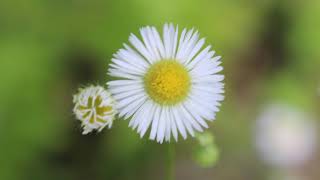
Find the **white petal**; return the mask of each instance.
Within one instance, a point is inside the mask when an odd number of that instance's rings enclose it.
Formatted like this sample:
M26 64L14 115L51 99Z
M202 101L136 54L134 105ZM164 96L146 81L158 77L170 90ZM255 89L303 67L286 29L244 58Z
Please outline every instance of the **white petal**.
M141 98L140 98L135 101L134 101L126 106L122 108L119 114L119 117L121 117L125 116L125 118L128 118L134 114L137 110L139 108L144 104L147 98L145 97Z
M165 107L162 107L161 114L160 112L159 118L160 116L159 123L157 131L157 142L158 142L162 143L164 138L166 125L166 122L164 114L165 112Z
M163 43L158 32L155 27L150 28L152 29L152 32L155 39L157 48L159 51L160 52L160 56L163 58L165 58L165 51Z
M144 89L143 85L139 83L135 84L131 84L120 86L110 86L109 89L112 94L117 94L125 92L132 90Z
M114 73L120 73L128 75L135 77L137 77L134 79L141 79L143 74L145 73L141 73L125 68L127 67L122 67L118 68L120 67L116 65L112 65L115 67L110 67L109 70L109 74Z
M186 102L185 105L186 110L188 111L199 124L206 128L208 128L208 126L204 119L202 118L200 113L202 112L200 111L199 111L197 107L195 106L189 101L190 102Z
M177 58L178 54L179 56L182 48L183 48L183 44L185 36L187 31L186 28L184 28L181 34L178 46L176 57Z
M161 58L159 51L157 47L156 39L154 35L153 34L151 27L147 27L146 30L147 36L149 40L151 48L151 50L152 50L156 60L160 60Z
M190 122L193 127L194 128L199 131L202 132L203 130L199 124L199 123L195 121L193 117L191 116L189 111L186 109L184 104L183 103L181 110L182 108L183 114L184 112L184 117Z
M198 41L196 45L193 47L191 52L188 56L187 58L186 56L186 63L189 63L192 59L200 50L204 44L205 43L205 39L203 37L202 39Z
M142 70L143 72L146 69L147 65L147 64L146 60L142 57L135 51L130 48L130 47L125 44L123 45L127 48L129 48L133 51L131 52L127 49L120 49L117 53L112 56L114 57L113 59L117 59L117 60L125 62L133 66L138 69ZM112 60L113 63L114 60Z
M194 133L194 131L192 127L190 122L188 121L190 120L187 120L184 114L184 110L183 112L182 108L180 104L178 107L177 105L177 115L180 116L179 118L182 122L186 128L188 132L189 132L191 136L192 136L196 135Z
M224 89L222 88L212 87L214 86L208 85L200 85L196 84L198 85L193 85L193 87L191 88L198 90L199 90L208 95L211 95L220 94L224 93Z
M158 129L160 118L161 113L162 109L162 107L158 106L157 107L157 108L155 112L154 120L152 121L152 125L150 135L150 139L154 140L156 137Z
M175 30L174 38L173 43L173 53L171 57L171 58L175 59L176 57L178 42L178 36L179 32L178 29L178 25Z
M177 125L177 127L180 133L185 140L187 137L187 135L185 127L181 119L181 117L178 113L177 107L176 109L174 106L171 110L172 110L172 113L175 121Z
M213 104L215 103L210 104L210 102L208 103L202 102L204 101L199 100L199 97L191 96L190 95L190 99L194 105L194 106L198 107L198 111L202 112L201 113L201 116L205 117L208 121L209 120L213 119L215 115L215 111L214 111L216 108L217 107ZM213 102L215 101L211 101Z
M147 50L150 55L150 59L152 62L156 62L154 61L158 58L157 57L155 53L151 44L151 41L149 39L147 29L149 27L144 27L146 28L141 28L140 31L140 33L142 37L144 43Z
M126 79L137 80L141 79L141 77L133 75L119 71L116 71L112 69L109 69L109 71L108 75L111 75L112 76Z
M149 67L149 66L146 59L139 54L139 53L132 49L129 45L125 44L124 43L124 47L125 47L127 51L124 51L120 53L120 57L128 58L126 60L129 62L133 62L130 64L134 64L132 65L142 68L144 70Z
M118 109L120 109L125 108L123 107L130 105L128 104L135 102L133 101L137 101L137 100L145 97L145 94L137 94L139 95L132 96L125 99L119 100L118 99L117 105L116 105Z
M202 76L195 78L192 79L192 82L197 83L216 83L222 81L224 79L224 75L209 75L205 76Z
M142 119L140 123L139 125L138 123L138 133L140 133L140 134L141 139L144 135L152 120L154 116L155 112L155 107L156 107L154 103L152 103L149 99L146 103L148 107L147 113L146 114Z
M143 120L151 107L150 106L147 102L143 104L133 116L130 122L129 123L129 127L132 127L132 129L136 129L136 128Z
M171 133L171 117L169 115L169 108L166 108L164 115L165 115L166 124L165 135L165 139L166 141L170 141Z
M129 97L143 93L144 93L144 90L142 89L134 89L136 90L126 91L122 93L115 94L113 97L118 100L122 100L121 99Z
M150 118L149 119L146 123L143 124L143 127L141 127L140 134L141 137L143 137L150 125L154 120L154 119L158 118L156 116L160 115L159 114L160 109L159 106L153 103L153 108L150 112L150 115L152 112L152 117Z
M142 83L142 80L115 80L107 82L107 85L110 86L117 86L130 85L134 85L138 83L138 84Z
M165 51L165 58L168 59L170 58L173 53L172 54L173 44L172 37L173 35L171 34L175 32L172 32L171 28L169 28L168 24L165 24L163 30L163 39Z
M183 52L181 53L183 54L181 58L182 60L183 58L183 64L186 64L188 61L187 62L188 58L188 57L194 47L195 46L199 36L198 32L195 32L187 43L185 47Z
M211 47L210 45L208 46L204 49L190 62L189 63L188 65L187 63L187 67L189 70L194 68L197 63L202 60L206 58L207 57L211 57L208 54ZM210 51L213 52L215 51Z
M142 74L146 71L138 65L132 65L132 63L127 62L127 61L115 58L114 58L111 60L113 64L110 64L111 67L118 67L120 69L125 68L127 70L132 71L137 74ZM116 65L118 66L115 66Z
M184 38L184 39L181 43L180 45L179 43L179 48L177 54L177 56L176 56L178 60L180 60L183 64L185 60L185 59L183 58L187 56L185 55L186 49L188 47L186 47L189 41L193 34L194 29L190 29L192 30L189 30Z
M176 121L175 121L173 113L171 107L168 112L168 115L170 119L171 129L171 131L176 142L177 140L178 142L178 134L177 130Z
M152 63L152 57L142 42L133 34L131 34L129 38L130 43L134 46L139 53L144 56L145 59L150 63Z

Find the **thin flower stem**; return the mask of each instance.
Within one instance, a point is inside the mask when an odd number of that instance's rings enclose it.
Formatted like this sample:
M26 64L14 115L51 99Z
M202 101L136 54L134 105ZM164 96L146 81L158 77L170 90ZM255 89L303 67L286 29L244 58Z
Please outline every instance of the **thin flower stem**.
M166 163L167 173L167 178L165 179L170 180L175 180L175 144L173 143L169 143L167 149L167 159Z

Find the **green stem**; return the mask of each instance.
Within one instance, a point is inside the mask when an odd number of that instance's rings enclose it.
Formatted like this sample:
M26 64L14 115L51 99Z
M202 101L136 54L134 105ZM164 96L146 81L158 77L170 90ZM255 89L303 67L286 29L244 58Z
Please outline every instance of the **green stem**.
M175 145L173 143L169 143L167 149L168 149L167 152L167 159L166 163L167 173L167 178L165 179L170 180L175 180Z

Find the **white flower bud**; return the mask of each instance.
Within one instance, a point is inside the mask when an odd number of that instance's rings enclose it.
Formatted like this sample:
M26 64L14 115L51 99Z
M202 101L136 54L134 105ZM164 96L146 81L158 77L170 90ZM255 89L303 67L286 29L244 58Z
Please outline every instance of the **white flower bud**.
M77 119L81 121L81 125L83 128L83 134L87 134L96 129L99 133L105 126L111 127L116 113L115 106L115 102L110 93L101 86L88 86L90 87L80 88L78 94L74 95L73 99L74 107L73 111Z

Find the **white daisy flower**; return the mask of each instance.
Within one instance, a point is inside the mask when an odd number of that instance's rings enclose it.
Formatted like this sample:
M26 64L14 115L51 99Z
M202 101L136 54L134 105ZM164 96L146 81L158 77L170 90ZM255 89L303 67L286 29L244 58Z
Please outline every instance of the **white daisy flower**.
M115 106L115 102L110 93L100 86L90 86L79 90L79 94L74 95L73 101L75 105L73 111L77 119L81 121L81 124L83 128L83 134L89 134L92 130L96 130L100 132L105 126L111 127L116 113Z
M124 44L124 48L119 50L113 57L108 74L118 79L106 83L109 85L110 91L118 102L117 107L120 117L131 118L129 126L137 130L142 138L150 128L150 139L162 143L164 139L169 142L172 135L177 142L179 132L185 140L188 132L193 137L196 131L203 131L203 128L208 128L206 120L211 121L215 119L216 112L219 111L218 107L224 98L224 84L221 82L225 76L216 74L222 70L220 56L214 57L215 52L211 50L211 46L203 47L205 42L204 38L199 39L199 33L193 29L189 30L184 29L179 36L178 27L175 28L172 24L165 24L163 30L162 38L155 27L146 26L140 29L142 41L133 34L130 35L129 40L132 46Z

